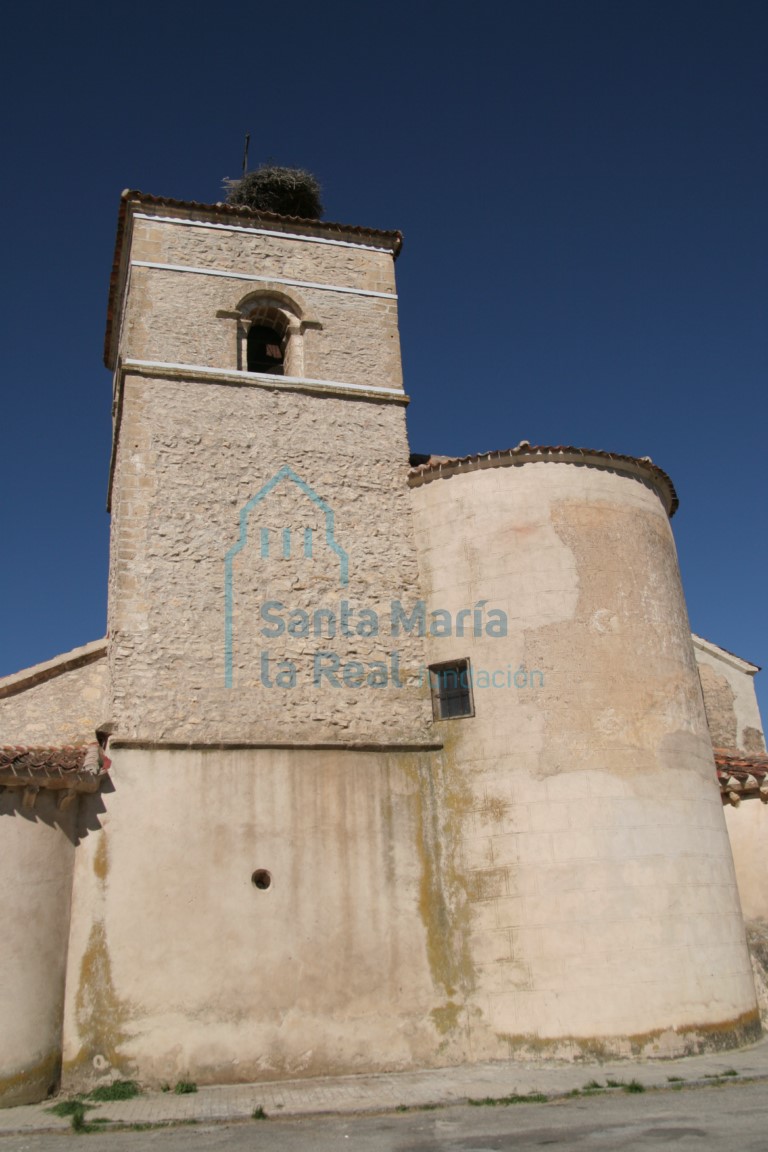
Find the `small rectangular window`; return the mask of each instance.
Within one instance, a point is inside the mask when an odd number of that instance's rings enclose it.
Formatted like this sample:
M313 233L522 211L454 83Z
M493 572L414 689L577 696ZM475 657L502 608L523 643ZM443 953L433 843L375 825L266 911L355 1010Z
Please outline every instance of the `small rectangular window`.
M470 663L467 658L435 665L429 667L434 719L438 720L470 716L474 716Z

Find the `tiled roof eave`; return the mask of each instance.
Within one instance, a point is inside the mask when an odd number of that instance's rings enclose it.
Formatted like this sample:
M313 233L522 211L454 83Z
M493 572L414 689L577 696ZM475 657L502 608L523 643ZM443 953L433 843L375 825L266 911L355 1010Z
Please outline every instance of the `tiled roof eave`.
M553 446L533 445L523 440L515 448L479 453L457 458L433 456L426 462L411 468L409 474L410 487L417 487L433 480L465 472L488 468L510 466L542 461L609 467L613 465L636 476L642 476L651 482L661 497L670 517L677 511L679 500L671 478L648 458L640 458L602 450L567 446Z
M92 793L99 790L109 771L110 762L96 742L85 745L58 747L49 747L18 745L0 747L0 787L8 789L22 789L35 793L41 790L65 791L69 793Z
M737 750L715 749L714 753L717 775L723 803L737 807L742 799L758 799L768 804L768 755L743 753Z
M93 793L99 791L104 777L108 774L105 770L96 774L89 772L76 772L58 773L41 771L19 772L8 772L0 769L0 787L12 789L17 788L35 787L39 789L56 791L62 789L70 790L79 793Z
M322 233L332 237L348 236L363 241L367 238L380 245L385 250L398 254L402 246L403 236L399 230L384 230L362 225L352 225L312 218L306 218L279 214L265 210L219 202L214 204L159 196L135 190L125 190L121 197L124 202L135 202L147 206L185 210L192 214L208 214L241 219L257 224L274 225L275 231L305 229L307 234Z

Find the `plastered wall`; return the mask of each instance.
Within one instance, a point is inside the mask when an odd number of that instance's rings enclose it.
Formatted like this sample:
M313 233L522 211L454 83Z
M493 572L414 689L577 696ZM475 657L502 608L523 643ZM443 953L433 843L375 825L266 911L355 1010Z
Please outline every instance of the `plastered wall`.
M737 876L742 909L746 920L759 919L768 921L768 806L755 799L750 799L735 807L727 805L724 810Z
M57 1087L60 1073L66 963L75 844L76 804L64 811L57 807L55 792L41 792L33 809L24 808L20 791L0 790L0 835L3 841L0 856L0 885L3 895L3 977L0 986L0 1107L39 1101Z
M308 750L148 751L112 748L114 790L105 796L99 831L87 837L78 851L68 967L64 1083L71 1088L105 1073L138 1074L150 1083L187 1077L202 1083L364 1071L433 1062L442 1037L431 1011L441 1002L433 987L423 915L425 834L421 785L424 758L414 753L391 754ZM270 887L259 890L251 880L256 870L270 872Z
M429 603L450 608L484 599L509 614L508 637L432 638L428 644L430 662L469 657L475 671L519 670L519 680L474 689L476 716L435 725L446 744L443 790L451 841L444 858L455 888L469 895L462 927L470 963L454 985L455 1027L472 1031L481 1019L517 1053L564 1055L635 1051L666 1055L759 1033L749 960L670 526L653 488L605 467L579 467L545 460L516 467L488 468L434 480L412 490L422 575Z

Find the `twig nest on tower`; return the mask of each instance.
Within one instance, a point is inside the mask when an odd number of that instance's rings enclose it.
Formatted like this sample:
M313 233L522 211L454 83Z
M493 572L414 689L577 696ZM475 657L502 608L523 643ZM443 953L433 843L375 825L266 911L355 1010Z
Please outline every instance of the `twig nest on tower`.
M268 165L263 165L238 180L224 180L227 191L227 202L232 205L289 216L318 220L322 215L321 188L316 178L306 170Z

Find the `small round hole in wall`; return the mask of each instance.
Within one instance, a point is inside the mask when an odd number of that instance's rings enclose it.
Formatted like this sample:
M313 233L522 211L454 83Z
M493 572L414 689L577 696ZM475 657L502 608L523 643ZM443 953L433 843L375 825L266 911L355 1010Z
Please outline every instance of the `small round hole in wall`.
M269 871L262 869L258 869L253 872L251 879L254 886L260 890L266 890L271 886L272 878Z

